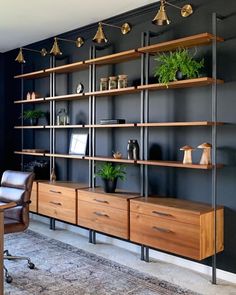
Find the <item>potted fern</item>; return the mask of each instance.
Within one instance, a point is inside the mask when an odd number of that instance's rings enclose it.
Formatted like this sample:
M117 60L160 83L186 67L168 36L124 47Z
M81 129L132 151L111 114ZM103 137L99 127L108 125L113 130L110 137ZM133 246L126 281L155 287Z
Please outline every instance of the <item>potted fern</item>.
M25 120L29 120L31 126L34 126L38 124L39 117L40 118L42 118L46 116L46 113L40 110L27 110L23 112L22 118Z
M185 49L179 49L173 52L159 54L155 59L158 64L154 71L154 76L158 78L159 82L165 84L168 88L168 83L174 81L178 80L195 78L199 77L199 73L200 69L204 67L204 58L200 61L195 60L193 55L191 54L189 50Z
M117 181L119 179L124 180L126 174L124 165L115 165L106 162L100 166L95 176L100 176L103 182L103 187L105 192L108 193L114 193L116 189Z

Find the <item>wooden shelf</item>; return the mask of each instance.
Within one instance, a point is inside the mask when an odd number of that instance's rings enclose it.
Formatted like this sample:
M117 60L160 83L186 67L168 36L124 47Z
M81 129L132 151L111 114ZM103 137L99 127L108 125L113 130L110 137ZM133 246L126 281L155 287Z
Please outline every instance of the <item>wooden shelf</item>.
M183 164L182 162L174 161L165 161L147 160L138 160L137 163L138 164L150 165L155 166L171 167L180 168L197 169L209 170L213 168L213 165L208 165L194 164ZM216 166L218 167L216 168L220 168L224 166L220 164Z
M78 155L62 154L58 154L46 153L45 156L48 157L64 158L75 159L76 159L82 160L86 157Z
M36 98L38 99L30 100L18 100L14 101L15 104L19 104L32 103L40 103L45 102L45 99L43 98Z
M46 73L45 70L38 70L40 71L36 71L28 73L17 75L13 77L16 79L22 78L27 79L31 79L42 78L50 75L48 74L50 73Z
M85 64L89 65L94 64L99 65L103 65L110 64L119 63L136 59L140 57L141 56L141 52L139 52L135 49L131 49L133 50L129 50L113 54L100 57L88 60L85 61Z
M46 71L44 72L48 74L53 73L68 73L76 71L83 70L88 68L88 66L84 61L80 61L78 62L77 62L65 65L55 67L44 70Z
M77 93L75 94L63 95L59 96L47 97L45 99L46 101L63 100L63 101L70 100L77 100L85 97L86 96L82 93Z
M136 127L136 124L134 123L126 123L124 124L102 124L88 125L84 125L85 128L125 128Z
M200 126L207 126L222 125L225 123L221 122L215 122L217 123L206 121L196 121L194 122L167 122L149 123L138 123L137 126L140 127L175 127Z
M14 152L15 154L24 155L39 156L45 156L45 153L30 152L15 151Z
M39 125L35 126L16 126L13 128L18 129L43 129L46 127L42 125L41 126Z
M47 129L63 129L78 128L82 128L85 126L81 125L50 125L52 126L48 125L44 127Z
M148 90L152 91L159 90L165 90L179 88L184 88L199 87L203 86L212 85L215 81L213 78L208 77L204 77L202 78L188 79L186 80L176 81L168 83L168 86L162 83L151 84L138 86L137 88L140 90ZM220 84L224 83L224 81L219 79L218 78L215 83Z
M96 97L103 96L112 96L126 94L130 94L139 92L141 90L139 90L135 87L125 87L127 88L115 89L102 91L98 91L90 92L85 93L85 96L98 96Z
M135 161L134 160L122 159L117 159L109 157L96 156L94 157L85 156L85 160L93 160L97 161L110 162L122 163L131 164L135 164Z
M155 54L159 52L162 52L174 50L180 48L188 48L196 46L209 45L211 44L214 39L216 39L218 43L219 42L223 42L224 40L223 38L207 33L200 33L202 34L198 34L178 39L160 43L144 47L138 48L138 52L143 53L150 53Z

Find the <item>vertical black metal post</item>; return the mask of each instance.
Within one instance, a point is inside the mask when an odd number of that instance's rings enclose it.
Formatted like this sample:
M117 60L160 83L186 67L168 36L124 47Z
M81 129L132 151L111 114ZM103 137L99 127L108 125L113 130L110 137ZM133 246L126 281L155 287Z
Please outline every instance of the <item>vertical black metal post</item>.
M93 86L93 80L92 65L89 65L89 92L92 92ZM93 173L92 174L93 169L92 160L89 160L89 187L92 187L93 185L93 181L92 177ZM93 156L92 155L92 129L90 126L89 131L89 157ZM89 96L89 125L93 124L92 123L92 96ZM90 52L89 56L91 60L93 56L93 52L94 48L92 45L90 48Z
M144 166L142 163L140 166L140 195L143 196L144 196L145 189L144 172ZM140 96L141 94L140 101L140 123L144 123L145 118L144 113L144 96L145 92L146 91L142 90ZM141 127L140 130L140 159L143 160L144 160L144 127ZM144 85L145 67L145 56L146 55L142 54L141 59L141 85ZM141 43L141 47L145 47L146 32L142 32ZM142 257L142 247L141 250L141 260L143 260Z
M21 78L21 86L20 84L21 90L21 100L25 99L24 98L24 80L25 79ZM24 129L22 129L21 132L21 150L23 150L24 146ZM24 105L22 102L21 107L21 126L25 125L24 124L23 114L24 110ZM21 157L21 161L20 166L21 164L21 169L23 172L24 162L24 156L22 153ZM25 73L24 72L24 66L25 65L21 64L21 74Z
M96 122L96 96L93 95L92 98L92 125L94 125ZM95 157L96 149L96 130L93 126L92 130L92 157ZM96 89L96 66L94 63L92 66L92 82L93 80L92 87L92 88L93 93ZM92 187L95 187L95 162L96 161L92 160ZM92 58L94 59L96 56L96 47L94 46Z
M216 285L216 256L217 248L216 250L217 242L216 244L217 238L217 216L216 212L217 202L217 150L217 125L216 127L217 119L217 41L215 37L212 43L212 77L214 81L212 85L212 122L214 123L212 127L212 147L213 145L212 154L212 162L213 166L212 175L212 206L214 210L214 223L213 221L214 227L214 254L212 258L212 283ZM216 13L212 13L212 32L214 36L217 36L217 18Z

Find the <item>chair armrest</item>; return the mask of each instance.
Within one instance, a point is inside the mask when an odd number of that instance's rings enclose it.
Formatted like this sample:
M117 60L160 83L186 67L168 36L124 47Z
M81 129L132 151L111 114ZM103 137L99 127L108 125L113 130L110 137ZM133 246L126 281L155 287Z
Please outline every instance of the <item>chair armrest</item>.
M9 202L11 203L7 203L3 205L0 205L0 212L5 210L8 209L12 208L17 206L17 203L13 202Z

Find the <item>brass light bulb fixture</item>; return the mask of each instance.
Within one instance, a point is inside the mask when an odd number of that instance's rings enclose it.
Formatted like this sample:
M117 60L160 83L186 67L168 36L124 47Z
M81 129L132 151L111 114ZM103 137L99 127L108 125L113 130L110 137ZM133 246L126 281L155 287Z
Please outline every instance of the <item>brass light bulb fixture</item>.
M48 54L46 49L44 48L43 47L40 51L38 50L22 47L21 47L17 56L15 60L16 62L17 60L17 62L22 64L26 62L24 58L23 51L23 50L28 51L39 53L40 53L41 56L44 57Z
M60 49L58 42L58 40L67 42L74 43L78 49L79 48L82 47L84 43L84 39L82 37L78 37L76 40L72 40L63 38L55 37L54 39L54 43L50 52L50 54L54 55L55 56L62 55L62 51Z
M108 41L105 35L103 28L103 26L107 26L116 28L120 29L121 33L124 35L130 32L132 27L131 26L129 23L123 23L121 27L119 26L114 25L105 23L103 22L99 22L97 31L93 39L94 42L97 43L107 43Z
M153 23L153 24L162 26L163 25L167 25L171 22L168 17L165 10L166 6L167 5L171 6L175 8L179 9L182 17L187 17L193 14L193 9L191 5L189 4L187 4L182 7L180 7L169 2L165 0L161 0L160 8L159 8L158 12L152 21Z

